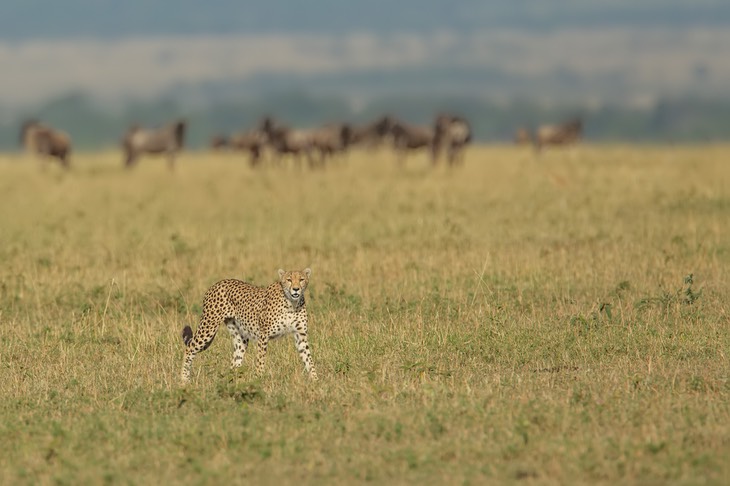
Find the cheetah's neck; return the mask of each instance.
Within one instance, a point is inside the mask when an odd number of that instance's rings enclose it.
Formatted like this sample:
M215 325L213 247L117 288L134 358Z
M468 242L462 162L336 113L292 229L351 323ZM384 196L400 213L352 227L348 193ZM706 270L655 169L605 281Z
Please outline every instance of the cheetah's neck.
M290 307L291 311L296 312L300 310L305 307L305 299L303 294L297 299L292 299L287 296L286 293L283 293L284 300L287 302Z

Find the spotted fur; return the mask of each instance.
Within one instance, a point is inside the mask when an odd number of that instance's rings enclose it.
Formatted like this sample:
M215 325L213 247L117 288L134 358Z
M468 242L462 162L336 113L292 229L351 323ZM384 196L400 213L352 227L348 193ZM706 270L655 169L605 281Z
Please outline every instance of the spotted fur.
M304 295L312 271L308 267L304 271L290 271L278 270L279 280L266 287L260 287L235 279L222 280L213 285L204 295L202 315L199 326L194 335L190 326L185 326L182 333L183 340L186 346L181 376L182 383L190 382L192 362L196 354L208 348L212 342L220 325L225 324L233 340L233 349L232 368L239 368L242 364L249 340L257 340L257 351L256 372L259 376L263 372L268 343L272 339L291 334L294 338L297 350L311 379L317 380L317 375L312 361L307 334L308 321Z

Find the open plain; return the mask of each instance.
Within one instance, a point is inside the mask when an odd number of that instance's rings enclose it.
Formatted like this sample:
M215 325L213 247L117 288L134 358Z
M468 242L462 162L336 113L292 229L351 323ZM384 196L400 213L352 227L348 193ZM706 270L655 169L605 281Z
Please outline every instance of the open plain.
M470 147L463 168L430 167L424 154L412 156L399 168L391 151L355 152L319 171L265 165L252 171L243 155L187 152L171 174L160 158L146 158L133 170L124 170L118 151L72 154L70 172L27 155L0 155L0 484L60 484L352 484L481 484L485 483L728 484L730 468L730 146L709 144L692 146L587 145L535 154L529 149L505 146ZM190 386L178 385L183 349L180 329L197 325L203 292L218 279L236 277L264 286L276 279L278 267L313 270L308 296L310 344L321 381L307 380L291 339L272 341L264 377L255 379L251 351L239 371L230 372L231 341L225 328L195 362Z

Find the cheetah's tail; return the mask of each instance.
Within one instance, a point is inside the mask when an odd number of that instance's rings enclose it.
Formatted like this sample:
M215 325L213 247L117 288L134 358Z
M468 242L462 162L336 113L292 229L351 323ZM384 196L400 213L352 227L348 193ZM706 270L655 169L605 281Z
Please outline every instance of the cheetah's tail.
M193 332L190 326L188 325L187 325L183 328L182 333L182 338L184 342L185 345L187 346L192 339L193 337Z

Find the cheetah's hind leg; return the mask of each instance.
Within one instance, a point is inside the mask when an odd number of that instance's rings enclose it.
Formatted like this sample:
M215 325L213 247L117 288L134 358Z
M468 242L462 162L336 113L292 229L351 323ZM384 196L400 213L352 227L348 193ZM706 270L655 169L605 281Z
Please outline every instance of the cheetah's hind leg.
M231 364L231 368L234 369L241 366L248 346L249 339L243 337L237 322L232 318L227 318L225 322L233 342L233 355Z
M185 326L182 332L182 337L186 346L181 373L181 381L184 385L190 381L192 369L192 363L196 354L207 349L211 344L215 337L218 325L212 325L203 318L194 335L190 326Z

